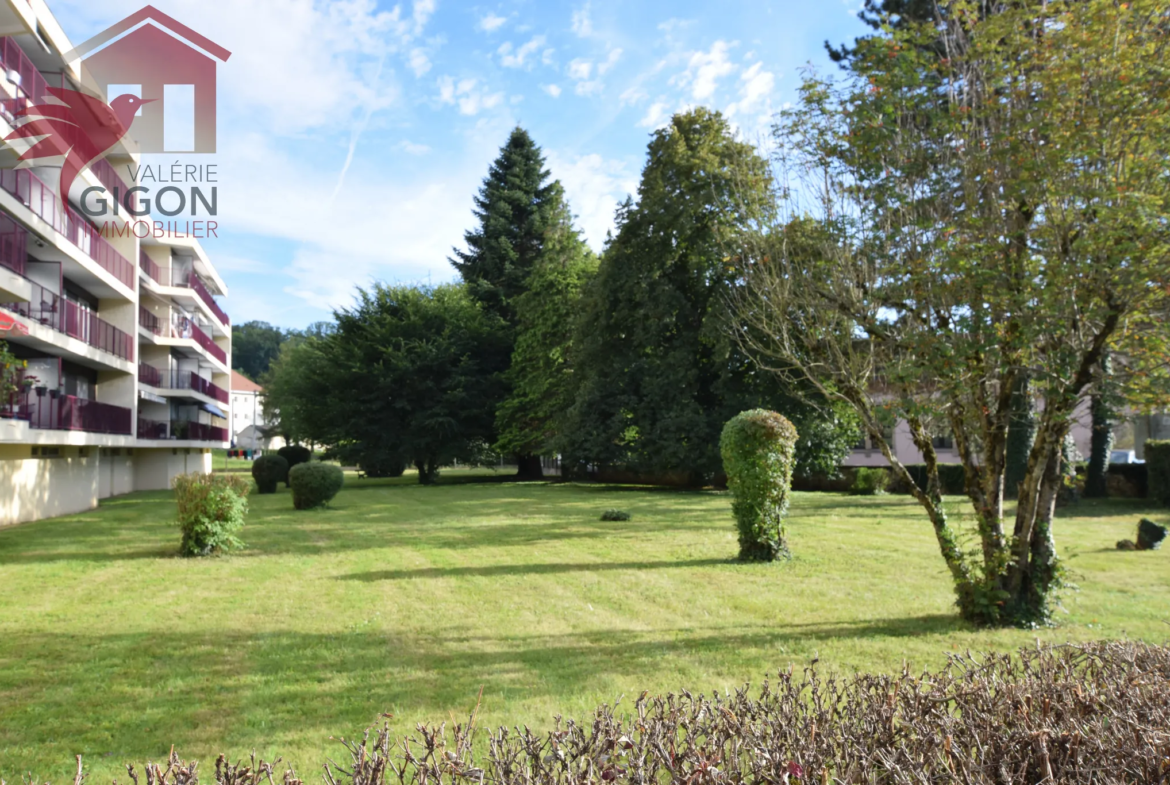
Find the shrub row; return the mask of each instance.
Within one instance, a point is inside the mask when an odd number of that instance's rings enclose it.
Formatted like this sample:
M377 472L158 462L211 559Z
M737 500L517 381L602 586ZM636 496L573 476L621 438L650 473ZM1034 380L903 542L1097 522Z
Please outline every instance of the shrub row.
M1159 501L1166 506L1170 506L1170 440L1147 440L1144 445L1148 484L1148 497Z
M499 729L473 742L475 711L466 724L419 726L408 739L397 739L386 726L370 729L360 740L342 741L345 751L324 766L326 785L556 785L678 783L906 783L947 782L1165 783L1170 771L1170 648L1125 642L1021 649L1017 654L954 655L941 671L921 674L826 676L812 668L783 672L752 696L746 687L729 694L643 696L622 712L605 705L583 721L557 719L554 728L542 736L527 729ZM213 772L198 770L199 782L242 785L281 780L280 769L253 758L234 765L221 755ZM196 764L182 762L172 751L170 760L146 767L149 785L190 785L196 781ZM283 785L301 785L291 769L283 775ZM138 773L130 766L130 778L138 783Z

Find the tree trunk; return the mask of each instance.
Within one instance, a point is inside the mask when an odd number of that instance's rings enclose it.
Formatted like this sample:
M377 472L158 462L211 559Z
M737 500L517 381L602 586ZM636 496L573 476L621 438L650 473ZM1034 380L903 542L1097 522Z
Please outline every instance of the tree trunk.
M1032 400L1030 378L1026 373L1021 373L1017 378L1012 394L1011 417L1007 441L1007 449L1004 484L1005 495L1010 498L1018 498L1020 483L1024 480L1027 470L1029 455L1034 442L1036 425L1035 420L1034 405Z
M544 478L540 455L526 454L517 456L517 479L524 480L539 480Z
M1090 407L1092 420L1091 433L1091 445L1084 492L1086 498L1103 498L1107 496L1107 475L1110 455L1113 444L1113 430L1115 413L1107 397L1106 386L1111 369L1108 354L1101 361L1101 383L1097 393L1092 396Z
M424 485L428 485L435 484L439 473L438 468L437 461L431 457L425 460L420 459L415 461L415 466L418 472L419 484Z

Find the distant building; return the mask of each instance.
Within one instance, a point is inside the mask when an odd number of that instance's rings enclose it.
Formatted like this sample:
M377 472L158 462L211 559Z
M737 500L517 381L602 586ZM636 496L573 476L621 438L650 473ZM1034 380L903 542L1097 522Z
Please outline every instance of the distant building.
M263 408L264 402L263 387L234 370L231 373L230 425L232 436L232 444L235 448L248 450L267 449L277 449L285 444L281 437L265 437L264 430L269 424L265 418Z

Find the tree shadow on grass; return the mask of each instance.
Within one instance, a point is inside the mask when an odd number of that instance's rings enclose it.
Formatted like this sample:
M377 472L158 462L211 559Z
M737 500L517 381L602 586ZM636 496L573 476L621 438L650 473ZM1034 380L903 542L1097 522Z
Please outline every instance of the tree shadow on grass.
M659 569L702 567L737 564L733 559L695 559L680 561L607 562L579 563L517 564L373 571L337 576L337 580L372 582L426 578L461 577L469 576L482 577L571 573L575 572L632 571Z

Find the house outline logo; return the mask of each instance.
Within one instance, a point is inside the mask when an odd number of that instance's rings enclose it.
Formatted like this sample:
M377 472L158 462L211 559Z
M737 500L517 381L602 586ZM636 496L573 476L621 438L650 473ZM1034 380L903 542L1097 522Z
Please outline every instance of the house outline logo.
M133 122L133 135L142 153L216 153L216 79L218 62L227 62L231 52L152 6L148 5L76 47L64 56L67 61L80 60L83 87L110 103L121 94L137 92L143 103ZM167 98L176 103L185 102L193 115L193 144L183 144L184 149L167 148ZM111 86L118 95L111 95Z

